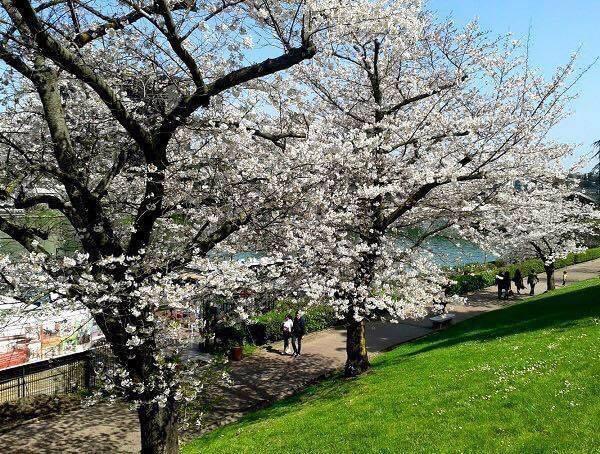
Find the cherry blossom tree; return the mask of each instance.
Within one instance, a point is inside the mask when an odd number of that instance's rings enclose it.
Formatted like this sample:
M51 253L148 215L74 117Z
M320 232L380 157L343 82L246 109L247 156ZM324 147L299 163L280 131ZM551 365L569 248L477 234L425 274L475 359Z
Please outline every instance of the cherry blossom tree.
M241 316L254 295L281 285L280 257L246 264L224 259L235 252L258 245L259 238L277 234L277 224L305 200L301 196L313 186L301 150L288 145L306 136L306 123L296 110L287 110L286 99L295 95L285 76L278 74L314 57L317 51L338 42L357 27L374 26L383 19L370 9L371 2L354 0L258 1L246 0L58 1L2 0L0 46L2 78L0 139L2 196L5 207L0 214L0 229L20 244L26 253L1 261L3 291L24 305L31 304L31 295L46 294L54 310L74 306L87 308L103 332L119 365L109 384L138 406L143 452L178 452L178 409L182 401L194 398L198 383L178 358L177 334L160 312L174 303L193 306L196 299L220 296L235 299ZM14 210L32 210L41 205L61 213L79 242L78 252L64 258L53 257L40 243L49 233L14 218Z
M504 209L496 213L488 213L489 218L480 225L495 233L494 249L499 255L515 259L537 257L543 262L547 280L547 287L550 291L556 287L554 275L557 259L566 257L570 253L586 250L586 241L597 231L597 224L600 214L594 205L580 201L568 181L555 181L549 182L520 182L512 194L506 194Z
M568 148L545 141L548 130L564 117L568 91L572 83L573 61L558 69L554 78L546 82L528 63L526 48L509 36L494 38L481 31L474 22L460 30L450 22L438 24L430 14L393 5L377 4L387 21L383 27L358 28L347 41L332 45L306 65L292 71L311 93L301 107L310 123L309 138L300 146L321 149L323 185L313 195L318 208L312 223L307 221L291 230L289 244L295 254L302 255L315 276L303 286L309 295L327 297L347 326L347 349L346 375L357 375L369 367L365 336L365 321L371 319L395 320L426 315L434 302L443 302L447 279L428 254L423 244L429 236L448 233L473 239L488 247L493 238L478 233L476 222L482 212L500 213L505 207L505 194L513 192L516 178L546 181L562 171L553 164L568 152Z

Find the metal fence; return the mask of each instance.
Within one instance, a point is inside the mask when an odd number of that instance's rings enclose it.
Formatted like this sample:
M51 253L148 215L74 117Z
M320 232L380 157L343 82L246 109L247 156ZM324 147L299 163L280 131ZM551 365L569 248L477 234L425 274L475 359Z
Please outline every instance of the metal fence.
M112 360L105 349L95 349L12 367L0 371L0 403L37 395L54 395L68 393L93 388L96 384L98 365L112 364ZM108 363L105 358L109 358Z

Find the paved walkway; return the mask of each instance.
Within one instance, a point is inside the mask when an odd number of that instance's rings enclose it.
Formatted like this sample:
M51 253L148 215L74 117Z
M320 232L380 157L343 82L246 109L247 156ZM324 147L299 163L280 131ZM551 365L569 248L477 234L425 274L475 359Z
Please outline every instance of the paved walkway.
M214 388L211 393L221 396L206 420L207 429L236 420L245 413L293 394L343 366L345 358L345 332L340 329L331 329L306 336L303 342L303 354L299 359L281 355L282 345L278 343L259 351L254 355L231 365L234 386ZM0 453L133 453L139 451L139 434L136 415L123 404L114 404L84 408L66 414L29 422L0 435ZM404 342L416 339L431 332L430 322L426 321L408 321L396 324L382 323L368 323L367 328L368 349L372 355ZM470 295L466 306L450 307L450 311L457 314L456 322L514 303L517 299L499 302L494 286ZM600 259L568 267L568 284L598 276L600 272ZM535 293L543 293L546 289L545 276L540 276L540 280ZM559 282L563 274L560 270L556 275Z

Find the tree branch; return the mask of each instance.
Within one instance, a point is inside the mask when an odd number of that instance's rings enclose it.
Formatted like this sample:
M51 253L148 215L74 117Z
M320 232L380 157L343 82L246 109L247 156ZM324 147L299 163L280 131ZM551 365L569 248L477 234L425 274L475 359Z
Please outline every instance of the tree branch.
M46 28L37 16L29 0L13 0L15 5L33 36L42 53L58 65L90 86L98 95L111 111L113 115L139 145L142 150L149 150L152 146L152 139L150 135L134 118L127 110L118 96L105 80L104 80L78 56L63 46L49 34Z
M201 72L193 56L187 51L183 45L183 39L179 37L175 23L171 14L171 11L166 0L156 0L159 11L165 21L166 31L165 35L173 50L186 66L191 73L192 79L199 90L204 90L205 86Z
M301 47L293 48L288 52L276 58L270 58L256 64L241 68L217 79L203 89L197 89L192 95L182 98L178 104L171 112L163 122L156 134L156 142L161 144L169 140L174 131L195 111L200 107L209 106L210 98L228 89L255 79L269 75L289 68L305 60L313 57L317 50L311 43L304 43Z
M106 35L109 29L117 30L121 30L145 17L159 12L159 8L156 4L146 8L131 12L122 16L113 19L103 24L97 25L79 33L73 38L73 42L80 48L90 43L94 40L102 37ZM181 10L188 9L193 10L195 7L195 0L184 0L174 3L171 7L172 10Z
M177 259L170 261L167 266L167 270L171 270L181 268L187 265L195 256L204 257L211 249L237 231L243 226L247 224L251 221L251 215L245 215L236 220L225 222L205 238L200 239L208 224L206 223L202 226L194 237L190 242L187 248L187 253Z
M414 207L419 201L423 199L434 189L440 186L450 183L450 179L438 182L428 183L422 186L407 199L404 203L391 213L382 221L382 225L377 228L382 231L383 231L403 215ZM457 177L457 181L467 181L479 179L484 175L480 173Z
M41 246L34 243L38 238L43 239L48 239L48 233L40 229L23 227L12 223L0 215L0 230L5 233L14 240L21 244L24 248L30 252L39 252L48 253Z
M387 109L382 112L383 114L388 115L394 113L404 107L408 105L419 101L436 95L446 90L456 87L458 84L458 82L453 82L441 86L435 90L405 99L399 103ZM467 79L466 75L459 80L463 81Z
M246 129L253 131L254 136L270 141L280 148L285 148L281 141L290 138L304 139L308 136L304 133L291 131L279 133L272 133L254 128L250 127ZM225 125L228 127L240 128L240 123L236 121L229 122L216 120L209 120L201 123L199 126L203 128L213 128L218 127L221 125Z

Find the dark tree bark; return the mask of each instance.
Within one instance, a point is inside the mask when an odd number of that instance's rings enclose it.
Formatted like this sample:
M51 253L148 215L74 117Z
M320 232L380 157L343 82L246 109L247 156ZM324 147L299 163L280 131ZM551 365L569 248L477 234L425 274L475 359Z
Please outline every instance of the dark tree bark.
M364 320L358 322L352 319L347 326L347 341L346 343L347 359L345 367L345 377L353 377L359 375L369 369L370 365L367 351L365 331L365 324Z
M556 288L555 283L554 270L555 272L555 264L553 263L549 265L544 265L547 281L547 289L549 290L553 290Z
M142 404L138 409L138 415L141 433L141 454L179 454L178 438L177 417L176 406L174 402L167 402L167 406L160 408L157 403L149 404Z

